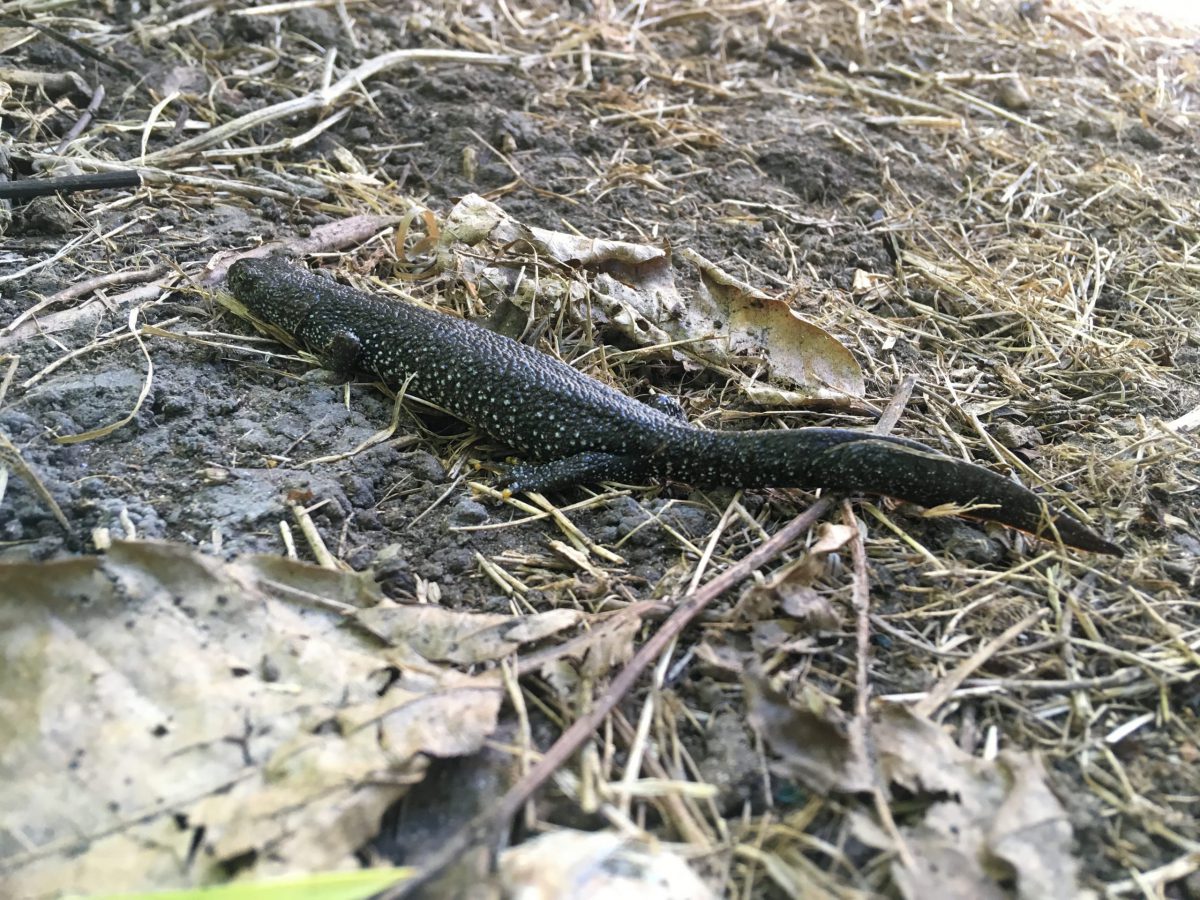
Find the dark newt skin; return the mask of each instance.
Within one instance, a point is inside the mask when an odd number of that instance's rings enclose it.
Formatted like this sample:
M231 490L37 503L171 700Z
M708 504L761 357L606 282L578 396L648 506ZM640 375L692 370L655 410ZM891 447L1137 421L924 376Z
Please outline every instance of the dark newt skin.
M369 295L318 276L278 258L237 260L228 271L228 289L254 316L287 332L337 374L367 373L435 404L540 462L511 466L502 479L511 491L549 491L604 479L638 484L648 479L674 478L691 483L739 487L792 486L887 495L924 506L988 504L990 508L971 510L972 517L994 521L1084 550L1121 556L1122 550L1065 513L1050 513L1040 496L987 468L952 458L916 441L846 429L816 427L742 432L707 431L688 424L678 409L667 411L633 399L542 352L461 319L410 304Z

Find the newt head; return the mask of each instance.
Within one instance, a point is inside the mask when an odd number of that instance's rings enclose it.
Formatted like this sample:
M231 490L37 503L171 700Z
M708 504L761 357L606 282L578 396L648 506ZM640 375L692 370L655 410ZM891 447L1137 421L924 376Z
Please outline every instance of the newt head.
M317 300L310 288L299 282L298 273L311 277L308 272L279 257L237 259L229 268L226 277L226 287L255 317L269 324L274 325L293 335Z

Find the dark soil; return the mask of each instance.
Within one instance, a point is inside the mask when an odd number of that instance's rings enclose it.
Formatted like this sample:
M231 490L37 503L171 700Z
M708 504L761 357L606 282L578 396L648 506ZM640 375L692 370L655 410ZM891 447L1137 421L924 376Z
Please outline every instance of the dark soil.
M951 223L971 207L977 162L943 153L934 131L893 132L885 144L862 117L834 118L812 73L809 43L788 30L773 35L761 20L697 15L652 33L653 54L596 32L587 83L576 53L522 69L407 64L372 79L348 116L316 139L289 153L195 165L194 173L286 189L296 199L255 198L180 185L43 199L15 207L0 249L0 277L49 258L69 241L95 234L61 258L0 287L0 324L44 298L98 273L163 264L196 277L214 253L296 236L343 216L352 190L309 192L296 173L343 171L350 156L397 198L409 194L443 215L467 192L489 195L517 220L543 228L692 248L747 281L781 294L804 283L793 304L841 336L852 328L823 297L852 289L856 273L895 274L894 230L874 227L883 212L902 221L901 200ZM421 582L437 582L444 605L508 610L509 599L476 563L509 551L538 557L555 530L544 521L502 530L460 530L517 517L510 508L474 496L466 481L490 479L470 461L498 461L505 453L451 420L421 413L403 418L395 439L353 457L308 468L305 460L347 452L386 426L393 401L369 384L333 385L307 375L303 366L238 349L255 332L198 290L169 291L142 308L138 319L205 342L147 338L153 373L149 394L132 422L99 439L64 446L54 440L118 421L132 409L147 375L147 359L132 339L102 344L24 389L21 384L72 349L128 333L129 306L96 307L64 330L0 339L0 352L20 355L12 385L0 408L0 426L59 501L83 542L72 544L35 494L13 477L0 507L0 545L4 559L89 551L93 532L179 541L222 555L285 550L279 529L293 502L309 507L329 549L358 570L375 566L390 596L411 599ZM42 34L16 48L8 64L43 71L74 71L108 96L82 138L92 156L135 161L149 108L173 90L182 91L147 140L150 153L189 138L188 118L231 118L319 87L322 55L337 47L337 71L402 46L483 48L479 33L455 45L462 28L425 9L351 5L357 47L331 10L317 7L279 17L218 14L138 40L130 26L141 16L121 3L86 5L106 53L132 67L109 69ZM585 533L626 557L623 584L632 600L668 593L678 577L683 538L703 544L732 494L674 484L633 492L571 516ZM685 704L712 712L707 731L686 736L703 775L722 789L720 807L730 816L764 808L757 756L729 674L697 661L677 686ZM960 519L926 519L891 511L937 557L992 572L1018 564L1035 552L1025 540ZM1120 135L1081 128L1055 150L1082 159L1109 154L1150 171L1172 164L1187 178L1196 161L1171 156L1184 142L1150 125ZM871 68L937 66L959 70L952 29L934 41L929 23L871 49ZM76 96L71 107L30 122L4 120L12 178L33 173L32 149L53 148L87 102ZM1076 831L1087 882L1094 887L1129 874L1104 825L1078 800ZM876 610L885 615L917 607L931 586L923 571L892 561L871 571ZM942 672L915 670L882 634L872 672L878 694L926 690ZM904 373L940 348L920 337L869 369L868 400L885 404ZM713 380L660 362L625 369L629 392L719 390ZM849 635L814 644L812 678L836 695L852 680ZM1057 725L981 700L970 718L1009 723L1021 747L1051 740ZM764 491L744 497L743 504L770 532L807 500L803 491ZM1052 393L1034 427L1050 443L1075 440L1073 398ZM954 450L928 413L935 383L917 391L901 432ZM997 70L1020 66L1029 78L1075 73L1077 60L997 51ZM1146 386L1142 416L1171 419L1198 402L1194 395ZM1146 769L1144 789L1186 796L1196 784L1177 772ZM1162 539L1186 555L1186 537L1147 516L1124 539ZM306 131L318 120L310 114L241 138L264 145ZM565 602L550 571L528 576L535 607ZM1066 797L1088 794L1071 760L1060 760L1056 775ZM858 52L815 40L825 66L842 72ZM873 302L872 315L924 327L912 308ZM855 417L784 414L788 424L872 423ZM744 647L772 653L787 637L750 630ZM720 551L739 555L757 536L743 527L724 537ZM551 7L581 30L591 26L585 3ZM1147 836L1140 857L1166 861L1179 853ZM694 104L686 118L664 119L653 111L658 104ZM957 301L913 288L919 300L945 313ZM1164 506L1187 520L1192 500L1174 492ZM32 88L13 87L29 110L49 108ZM1096 394L1121 391L1121 373L1102 373ZM1119 290L1098 305L1129 310ZM553 498L564 505L588 495L584 488ZM170 22L173 16L157 11L142 26ZM376 212L366 193L352 212ZM866 367L870 347L850 342Z

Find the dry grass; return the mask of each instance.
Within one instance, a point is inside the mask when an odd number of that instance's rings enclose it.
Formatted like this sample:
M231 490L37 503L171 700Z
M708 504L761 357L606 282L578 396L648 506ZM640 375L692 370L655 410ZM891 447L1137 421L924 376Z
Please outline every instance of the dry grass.
M731 197L717 208L698 209L688 190L716 149L748 168L767 146L744 144L739 126L747 112L787 120L776 144L811 136L885 172L878 196L841 196L830 230L859 228L846 212L866 204L883 212L871 229L895 243L895 272L843 287L820 280L789 228L764 227L758 258L733 254L723 263L747 281L795 295L809 316L844 339L865 366L871 400L885 400L912 373L924 402L910 406L899 430L1053 486L1119 534L1130 555L1120 564L1031 546L1025 562L1000 568L922 544L887 507L867 505L866 577L874 601L859 616L890 649L886 670L854 669L862 648L848 637L833 654L774 654L767 671L779 684L815 683L847 709L875 700L912 702L981 756L1006 746L1037 750L1048 759L1073 816L1086 885L1115 895L1165 896L1165 886L1200 870L1197 698L1200 417L1200 201L1194 175L1200 130L1199 42L1146 19L1118 20L1056 2L1039 21L1021 18L1014 4L751 3L598 5L594 17L572 18L555 5L430 5L400 22L455 49L422 61L452 66L518 64L539 84L538 117L617 129L693 160L693 171L665 171L623 152L595 164L574 190L548 190L504 147L473 146L509 166L513 181L493 197L523 191L580 206L630 184L658 199L660 220L626 221L624 237L653 239L687 209L715 231L770 221L802 222L815 213L793 197L764 210ZM617 711L586 751L558 774L558 789L619 827L639 831L645 822L703 862L733 896L756 896L764 881L810 895L861 897L887 886L887 855L848 851L857 802L813 796L800 806L728 816L689 786L700 778L683 734L707 725L712 709L692 708L664 685L682 647L661 662L637 722ZM145 182L175 202L216 190L231 204L280 199L341 218L368 213L409 218L418 204L379 175L380 145L318 162L292 152L340 122L350 103L370 108L362 83L414 57L393 53L335 79L322 56L290 59L304 87L296 98L228 122L198 97L190 112L202 131L139 160ZM674 577L695 587L703 565L722 566L762 540L769 523L731 505L719 534ZM382 259L419 274L430 262L380 240L348 253L346 271L364 271ZM528 697L549 718L568 726L604 689L589 682L571 704ZM166 99L123 127L152 134L172 127ZM79 141L64 153L87 172L122 165ZM527 586L495 559L480 564L501 590L523 598ZM849 605L856 582L834 568L821 588ZM3 12L53 17L56 4L8 2ZM550 338L558 347L576 347L583 335L559 319ZM142 24L148 34L167 35L182 26L163 11ZM600 554L590 578L619 581L621 569ZM264 139L262 128L302 113L305 125ZM587 557L590 539L560 521L564 536ZM276 51L264 45L239 66L278 62ZM406 287L435 302L435 287L417 278ZM102 243L111 231L86 235L67 252ZM767 52L781 60L772 79L760 77ZM527 516L563 516L563 512L525 504ZM640 778L656 779L656 794L634 792ZM736 707L740 690L727 685L722 695ZM374 5L336 7L353 17ZM16 109L27 125L43 111Z

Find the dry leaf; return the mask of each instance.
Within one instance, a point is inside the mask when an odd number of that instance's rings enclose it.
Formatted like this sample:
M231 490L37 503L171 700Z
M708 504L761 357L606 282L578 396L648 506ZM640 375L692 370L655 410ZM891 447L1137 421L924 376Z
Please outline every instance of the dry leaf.
M427 604L399 606L382 606L356 613L356 620L390 644L407 645L426 659L466 665L499 660L512 654L524 645L536 642L577 625L584 616L575 610L563 609L523 616L461 612Z
M404 216L362 214L339 219L314 227L306 237L267 242L251 250L221 251L213 255L200 279L202 284L215 285L224 278L230 265L239 258L261 258L284 251L296 256L330 251L360 244L390 227L402 221ZM218 295L217 300L224 303L228 296Z
M1006 885L1014 882L1019 899L1077 897L1076 862L1071 856L1072 833L1064 810L1047 785L1040 762L1026 753L1004 752L995 762L977 758L960 749L945 730L902 706L881 703L872 712L871 740L880 785L901 785L912 798L930 803L923 812L909 810L899 831L915 864L909 869L898 852L892 865L893 879L906 898L955 897L1002 898L1012 896ZM818 791L858 792L870 789L876 779L843 714L813 691L806 692L807 709L790 702L759 677L745 680L751 722L781 761L775 766ZM861 815L854 823L855 835L866 844L891 852L897 851L889 834Z
M817 540L801 558L780 568L762 583L749 588L737 608L745 614L754 615L753 610L780 609L794 620L807 633L835 630L841 626L841 617L829 599L815 590L811 585L826 570L826 556L844 546L854 535L854 529L845 525L825 523L819 528Z
M449 255L443 262L443 268L451 268L455 244L474 245L486 240L499 244L524 243L523 252L531 250L546 260L577 266L591 267L613 262L637 265L651 260L664 259L667 255L663 248L620 241L597 239L526 226L513 219L497 205L476 194L468 194L452 209L446 220L441 242L442 252Z
M581 668L581 673L591 678L595 678L626 662L633 655L635 639L642 625L641 617L626 616L613 623L606 623L606 627L601 629L597 639L589 644Z
M1022 752L1006 751L998 755L997 768L1005 777L1007 792L988 829L987 844L990 852L1010 865L1017 874L1018 895L1023 898L1058 896L1076 884L1077 863L1071 855L1072 831L1063 806L1047 785L1043 766L1037 757Z
M743 655L725 643L713 643L713 639L709 638L696 645L695 656L701 667L698 671L715 677L720 677L729 675L738 676L744 674Z
M711 900L715 895L681 858L659 847L652 848L614 832L583 832L564 829L542 835L504 852L500 858L500 880L505 896L519 897L523 900L614 900L618 898L635 897L650 900Z
M849 727L849 718L828 698L806 685L803 696L805 706L797 706L760 676L751 676L744 679L749 721L779 758L777 768L822 793L835 792L851 793L870 790L874 783L865 753Z
M864 396L865 390L864 374L851 353L829 333L794 313L786 302L771 297L728 274L694 252L684 251L681 255L698 268L702 279L684 317L682 330L692 337L715 332L727 333L726 350L735 363L755 362L762 366L763 376L738 383L748 397L767 405L799 405L822 401L834 403Z
M887 782L899 784L912 794L959 796L972 793L977 782L974 767L977 760L959 748L942 728L928 719L918 717L906 708L895 704L884 704L874 712L873 739L877 746L877 760L882 776Z
M358 865L354 853L377 832L381 815L421 773L429 754L471 753L494 728L502 692L494 680L439 669L403 648L380 647L370 634L347 626L344 611L378 598L368 579L294 562L255 558L226 563L178 545L116 541L107 556L0 565L0 657L0 860L9 896L161 889Z
M814 555L831 553L842 548L856 536L856 529L847 525L827 522L821 524L817 530L817 539L807 552Z
M896 864L893 869L897 884L906 897L957 896L1010 896L1000 885L1014 880L1019 898L1076 897L1076 862L1071 855L1072 834L1064 809L1046 784L1043 770L1036 758L1020 752L1003 752L995 762L979 759L960 749L942 728L902 707L889 704L875 710L873 736L881 773L888 781L901 784L918 797L937 797L918 823L902 827L902 833L920 864L915 872Z
M524 306L552 313L565 305L577 319L590 318L617 329L636 346L667 348L682 360L720 369L745 396L761 404L854 406L865 391L863 374L852 354L827 331L795 314L788 304L743 283L692 251L679 254L694 266L699 276L686 301L676 284L677 272L666 248L552 232L523 225L479 195L468 195L450 212L440 242L439 265L486 291L494 291L497 302L507 297ZM520 278L531 254L547 263L537 279ZM505 249L515 245L512 266L503 264ZM497 248L482 255L476 246L486 240Z
M934 897L979 900L1008 900L1012 896L984 872L977 859L971 856L969 850L976 842L976 835L962 835L966 850L949 845L939 836L931 838L926 829L914 829L912 834L906 834L906 839L915 857L913 870L909 870L898 864L893 864L892 874L901 895L910 900L923 900ZM943 823L943 827L948 827L951 823Z
M836 630L841 627L842 619L829 598L807 585L794 585L781 591L781 607L784 612L798 623L804 631L811 633Z

